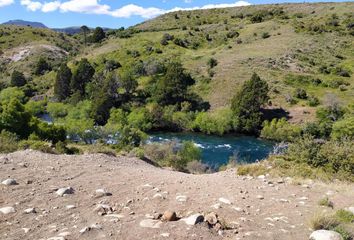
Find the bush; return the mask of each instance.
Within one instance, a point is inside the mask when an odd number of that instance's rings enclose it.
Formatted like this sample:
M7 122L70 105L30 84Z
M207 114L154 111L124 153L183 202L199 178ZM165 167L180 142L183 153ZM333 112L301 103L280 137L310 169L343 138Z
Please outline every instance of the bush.
M58 154L57 153L54 148L52 148L50 143L48 142L37 140L24 140L19 143L19 147L22 149L30 149L40 151L44 153L54 154Z
M187 166L186 168L189 173L197 174L201 174L205 173L209 171L209 167L208 165L203 163L200 161L195 160L195 161L188 162Z
M16 151L18 148L18 139L16 135L17 134L14 134L5 130L2 130L0 134L0 153L8 153Z
M294 94L294 97L301 99L307 99L307 94L305 90L303 89L298 88L298 90L297 88Z
M298 139L293 143L289 144L289 146L284 157L288 161L290 161L296 164L305 164L313 168L319 169L332 178L338 178L344 180L354 181L354 142L345 140L346 139L337 140L321 141L314 139L314 137L305 135L304 137Z
M315 107L319 105L320 103L319 99L317 97L313 96L309 96L308 99L308 105L312 107Z
M263 34L262 32L262 38L265 39L270 37L271 36L268 32L264 32Z
M335 139L347 138L348 141L354 140L354 117L349 117L338 121L333 124L331 136L334 140Z
M266 139L278 141L285 141L289 142L293 141L301 135L301 129L299 126L292 124L288 123L286 119L282 118L283 119L274 119L271 121L265 121L263 124L263 128L261 132L261 137Z
M25 76L20 72L16 70L14 70L11 76L11 86L14 87L21 87L25 85L27 81L26 80Z
M266 167L260 164L252 164L250 165L242 165L238 167L237 168L237 174L243 176L248 175L253 176L257 176L266 174L268 171Z
M218 61L214 58L210 58L208 61L208 65L210 69L216 67L218 65Z
M318 204L321 206L323 206L328 207L333 209L334 207L334 205L332 201L330 201L328 197L326 197L324 198L320 200L319 200Z
M195 129L207 134L215 134L222 135L226 133L230 132L235 129L236 123L232 111L229 109L219 109L214 112L201 112L197 114L193 126L194 124L194 129Z

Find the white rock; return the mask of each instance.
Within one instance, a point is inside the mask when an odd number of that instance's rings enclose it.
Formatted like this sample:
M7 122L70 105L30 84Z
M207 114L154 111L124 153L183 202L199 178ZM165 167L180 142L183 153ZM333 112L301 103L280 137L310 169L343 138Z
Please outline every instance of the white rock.
M242 212L244 210L242 208L238 207L233 207L234 210L238 212Z
M211 206L211 207L215 209L220 209L221 208L221 204L219 203L217 203Z
M260 175L256 178L261 179L265 179L265 175Z
M75 209L77 207L74 205L67 205L66 208L66 209L70 210L68 209Z
M60 196L69 195L67 194L72 194L74 193L74 189L70 187L66 187L68 188L61 188L56 191L56 194Z
M61 232L63 233L59 233L58 236L65 237L71 235L71 232Z
M219 202L230 205L231 203L231 201L225 198L221 197L220 199L219 197Z
M257 195L256 198L260 200L263 200L265 198L261 195Z
M95 196L98 197L110 196L113 195L104 189L97 189L95 192Z
M354 213L354 207L350 207L346 209L348 211L352 213L353 215Z
M53 237L46 239L49 240L65 240L65 238L61 236L57 236L59 237Z
M159 193L156 193L153 197L153 199L164 199L163 195Z
M36 213L36 212L35 208L27 208L29 209L25 209L24 211L26 214L35 213Z
M28 233L30 230L30 228L23 228L21 229L25 232L23 233Z
M343 239L339 233L333 231L323 230L319 230L315 231L311 234L309 239L312 240L343 240Z
M187 196L180 195L176 197L176 200L179 202L186 202L187 200Z
M4 208L0 208L0 212L6 215L7 214L14 213L17 211L12 207L2 207Z
M170 233L162 233L161 236L164 237L168 238L170 235Z
M12 185L17 185L17 183L15 179L7 179L1 182L3 183L1 184L9 186Z
M147 228L151 228L156 229L161 227L162 222L158 220L148 219L144 219L146 220L143 220L139 223L140 227Z
M204 216L198 213L193 215L192 215L186 218L180 219L183 221L188 225L195 225L199 223L204 221Z

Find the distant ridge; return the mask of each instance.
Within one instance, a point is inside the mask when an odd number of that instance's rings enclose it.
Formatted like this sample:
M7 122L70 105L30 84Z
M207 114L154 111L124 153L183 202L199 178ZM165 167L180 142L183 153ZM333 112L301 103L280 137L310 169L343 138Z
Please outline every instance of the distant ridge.
M34 22L21 20L11 20L2 24L4 25L8 25L25 26L30 26L36 28L48 28L47 26L42 23L38 22Z

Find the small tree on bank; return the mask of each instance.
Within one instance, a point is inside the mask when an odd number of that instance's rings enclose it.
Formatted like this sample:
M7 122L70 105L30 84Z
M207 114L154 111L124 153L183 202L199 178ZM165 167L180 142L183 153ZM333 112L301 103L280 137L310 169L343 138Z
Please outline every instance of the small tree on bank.
M64 63L60 66L56 76L56 80L54 86L54 94L56 98L60 101L62 101L66 99L70 96L70 85L72 77L72 73L69 67Z
M259 76L254 73L251 78L251 79L245 82L240 91L236 94L232 100L232 105L231 107L236 118L238 122L238 130L242 132L249 133L257 133L262 123L262 118L261 107L269 100L268 93L269 90L268 85L265 81L261 80Z
M24 75L20 72L16 70L14 70L11 76L11 86L16 87L21 87L25 85L26 83L26 79Z

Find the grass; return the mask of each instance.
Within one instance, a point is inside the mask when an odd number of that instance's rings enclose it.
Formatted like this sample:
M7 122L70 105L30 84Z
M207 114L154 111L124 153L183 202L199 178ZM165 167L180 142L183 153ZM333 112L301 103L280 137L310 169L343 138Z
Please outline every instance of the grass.
M339 210L333 213L316 213L313 217L310 222L310 225L313 230L330 230L338 232L343 238L345 240L352 240L354 236L354 230L353 225L354 219L354 215L347 211L342 209Z
M328 207L333 209L334 205L332 201L330 201L328 197L326 197L322 198L321 201L320 199L318 203L321 207L322 206Z

